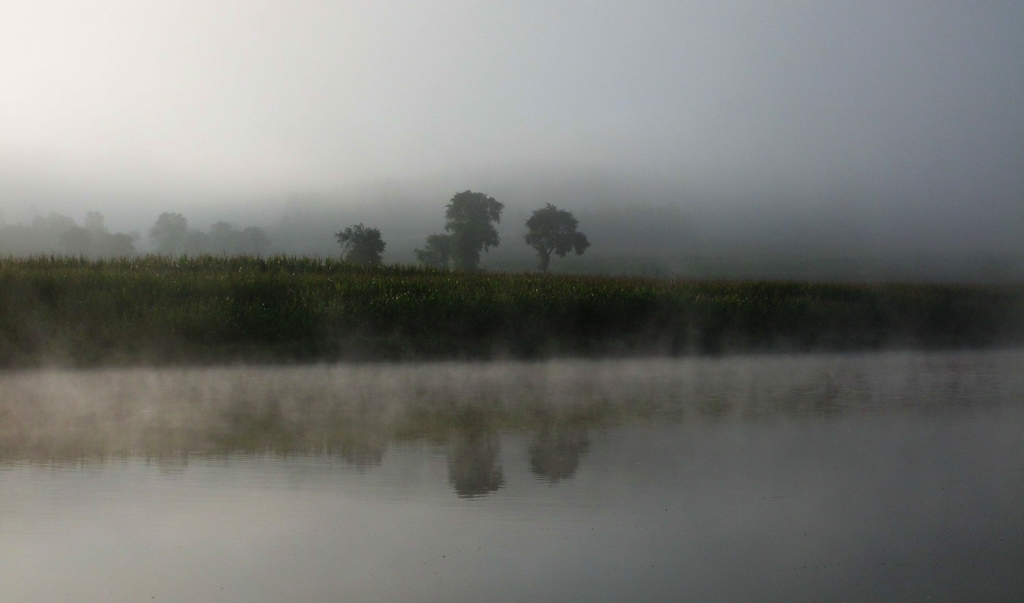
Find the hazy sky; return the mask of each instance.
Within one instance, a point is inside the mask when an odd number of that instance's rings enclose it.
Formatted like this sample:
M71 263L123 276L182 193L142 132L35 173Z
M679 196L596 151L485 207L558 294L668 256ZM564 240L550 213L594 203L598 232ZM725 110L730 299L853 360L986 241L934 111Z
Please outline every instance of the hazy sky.
M32 191L123 191L193 195L193 202L231 197L283 198L294 192L324 190L375 181L451 177L453 189L474 188L465 173L582 169L661 183L692 202L790 198L844 204L907 204L908 210L986 216L1003 227L1024 214L1024 2L886 1L753 2L705 1L564 2L560 0L493 2L129 0L7 0L0 4L0 190L0 210L35 204Z

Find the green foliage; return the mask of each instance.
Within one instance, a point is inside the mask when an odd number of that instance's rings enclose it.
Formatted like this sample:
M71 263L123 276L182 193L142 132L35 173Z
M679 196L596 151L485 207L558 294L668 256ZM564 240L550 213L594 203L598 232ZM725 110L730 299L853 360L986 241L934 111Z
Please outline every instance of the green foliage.
M358 266L368 267L379 266L382 262L382 254L386 245L382 238L380 230L375 228L367 228L362 223L348 227L335 235L342 249L345 261Z
M590 244L585 235L577 231L578 222L572 213L558 208L549 203L545 207L534 211L526 223L528 231L525 237L525 241L538 252L538 268L543 272L547 272L552 252L560 257L564 257L569 251L575 250L576 255L582 255Z
M499 222L504 205L483 193L478 193L467 190L454 195L446 207L446 222L445 229L450 238L448 246L451 262L456 270L477 270L481 253L499 244L500 240L494 224Z
M160 362L267 362L351 359L416 359L617 355L872 349L910 347L978 347L1024 343L1024 286L852 285L770 282L721 283L649 279L456 272L397 266L366 269L339 260L283 257L149 257L93 261L69 258L0 259L0 366Z

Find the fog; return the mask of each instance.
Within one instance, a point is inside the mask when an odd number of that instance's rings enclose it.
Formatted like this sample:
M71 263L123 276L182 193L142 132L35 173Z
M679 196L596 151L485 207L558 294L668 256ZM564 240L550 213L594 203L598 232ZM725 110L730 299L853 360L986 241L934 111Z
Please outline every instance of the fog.
M584 601L678 600L680 593L699 593L699 600L1020 601L1024 555L1022 400L1024 353L1015 351L855 354L628 360L416 364L20 371L0 375L0 535L0 575L5 601L172 601L481 600Z
M13 0L0 10L0 223L26 224L53 211L82 223L87 211L100 211L110 232L137 233L136 252L153 249L145 234L162 212L181 212L194 228L205 230L218 221L267 231L270 252L337 254L331 234L356 221L382 228L386 261L413 262L412 249L443 228L443 206L457 190L483 191L506 204L500 230L503 243L484 257L491 269L527 269L532 252L521 239L528 213L548 202L574 211L593 245L584 258L554 261L554 270L854 278L1019 279L1024 261L1024 7L1013 2L898 4L867 2L784 3L694 2L587 3L522 2L500 7L470 3L348 2L89 2ZM792 268L818 261L817 273Z

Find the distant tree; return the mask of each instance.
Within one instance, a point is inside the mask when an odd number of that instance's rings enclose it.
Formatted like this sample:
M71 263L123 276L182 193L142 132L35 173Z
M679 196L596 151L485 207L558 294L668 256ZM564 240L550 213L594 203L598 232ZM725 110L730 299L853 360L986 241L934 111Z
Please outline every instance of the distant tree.
M90 229L76 226L59 234L59 240L60 247L62 252L70 256L89 257L93 256L94 241L95 235Z
M85 219L84 228L95 234L103 234L108 233L104 223L104 217L99 211L88 211Z
M72 256L78 256L91 258L106 257L127 257L135 254L134 243L135 238L131 234L117 233L110 233L105 226L103 215L99 212L91 211L86 214L85 227L74 226L60 233L58 240L62 252Z
M214 252L210 235L201 231L195 230L189 230L186 236L182 252L192 256L198 256Z
M212 252L215 253L225 255L233 254L237 251L239 234L237 230L230 224L226 222L220 221L210 226L209 237L209 245Z
M175 255L184 253L188 234L187 221L181 214L165 212L161 214L149 232L149 238L156 244L157 252L164 255Z
M474 270L478 267L481 252L497 246L501 240L493 224L499 222L504 205L483 193L473 192L468 190L454 195L446 207L446 222L445 229L449 234L449 255L455 269Z
M559 257L563 257L571 250L575 250L576 255L581 255L589 246L589 242L584 234L577 231L578 221L569 211L561 210L549 203L543 208L536 210L526 222L528 231L525 237L525 241L538 252L538 269L547 273L552 253L556 253Z
M58 234L77 227L76 223L72 218L61 215L51 211L47 217L36 216L32 222L32 228L41 231L47 231Z
M427 237L425 247L415 249L415 253L419 262L429 267L443 270L449 268L451 259L451 237L447 235L435 233Z
M77 227L73 219L51 211L47 217L35 216L29 227L12 227L6 232L5 243L10 244L9 251L24 254L53 253L58 250L66 253L59 237L64 233Z
M361 223L334 234L342 249L345 261L365 267L380 265L382 261L381 255L385 248L386 243L382 240L380 230L375 228L367 228Z
M245 255L260 256L265 253L270 244L270 239L262 229L258 227L252 226L246 228L238 235L237 240L238 250ZM381 244L381 250L383 250L383 241Z
M89 211L86 216L84 227L79 227L73 219L52 212L46 217L36 216L28 226L20 224L0 226L0 254L16 254L20 255L61 253L69 255L91 258L106 257L119 257L135 255L134 242L139 238L137 234L110 233L103 224L103 216L99 212Z
M104 238L104 245L102 253L104 256L115 257L128 257L135 254L134 242L137 237L137 233L130 234L124 233L116 233L112 234L107 234Z

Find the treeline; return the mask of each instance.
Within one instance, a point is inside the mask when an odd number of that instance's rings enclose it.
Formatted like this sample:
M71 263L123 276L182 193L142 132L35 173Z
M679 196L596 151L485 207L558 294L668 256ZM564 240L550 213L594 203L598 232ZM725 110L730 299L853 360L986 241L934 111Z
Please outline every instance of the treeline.
M92 211L87 213L84 225L80 226L71 218L54 213L45 218L37 216L29 226L16 225L0 227L0 254L13 256L60 255L91 259L132 257L138 254L136 244L143 238L137 233L111 233L105 226L102 214ZM424 247L414 250L419 263L429 268L468 271L479 271L482 254L500 244L500 237L495 225L500 222L504 204L483 193L467 190L455 194L445 207L445 232L427 235ZM263 256L270 250L271 240L262 228L252 226L240 229L227 222L217 221L206 231L190 228L188 221L181 213L163 212L148 231L149 251L161 256ZM537 253L537 268L547 273L553 255L561 258L573 250L579 256L591 245L585 235L577 230L578 222L571 212L559 209L550 203L534 211L525 224L527 231L524 241ZM386 244L380 229L358 223L335 233L334 237L340 245L342 259L351 264L366 267L382 265Z
M174 256L183 255L197 256L202 255L241 255L262 256L270 247L270 240L262 228L252 226L239 230L229 223L221 221L215 223L205 232L189 228L187 220L182 214L165 212L160 215L154 225L149 231L149 236L157 254Z
M90 211L81 226L72 218L53 212L44 217L37 215L29 225L0 225L0 255L20 256L47 255L61 255L91 259L132 257L141 253L137 246L143 237L137 232L110 232L104 222L104 217L100 212ZM190 228L186 219L182 214L166 212L160 215L148 233L148 240L153 251L162 255L242 255L263 256L270 248L270 239L262 229L254 226L240 229L227 222L217 222L206 231Z
M91 258L128 257L136 254L136 243L140 237L137 233L112 233L105 227L103 214L92 211L86 214L85 222L81 227L72 218L52 212L46 217L38 216L28 225L0 225L0 254L21 256L51 254L57 253L70 256Z

